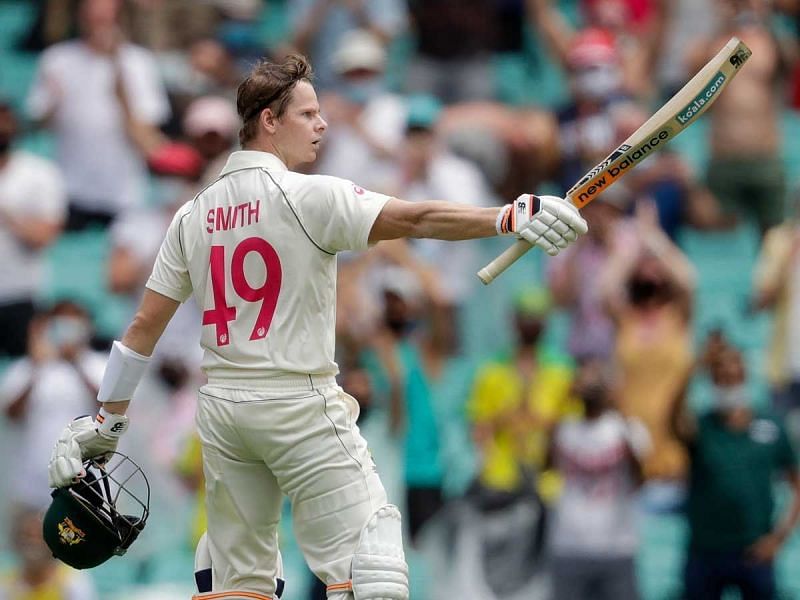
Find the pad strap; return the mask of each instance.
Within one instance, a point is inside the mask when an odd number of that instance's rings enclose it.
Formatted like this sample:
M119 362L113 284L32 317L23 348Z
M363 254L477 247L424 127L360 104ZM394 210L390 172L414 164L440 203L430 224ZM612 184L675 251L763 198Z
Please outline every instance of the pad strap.
M135 352L118 341L114 341L112 347L97 397L99 402L117 402L130 400L151 358Z

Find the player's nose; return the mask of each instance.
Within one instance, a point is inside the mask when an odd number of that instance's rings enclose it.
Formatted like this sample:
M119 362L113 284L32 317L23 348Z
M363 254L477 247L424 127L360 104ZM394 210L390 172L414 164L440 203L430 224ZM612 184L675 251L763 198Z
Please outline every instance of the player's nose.
M324 118L320 115L318 117L317 129L320 133L326 130L328 126L328 125Z

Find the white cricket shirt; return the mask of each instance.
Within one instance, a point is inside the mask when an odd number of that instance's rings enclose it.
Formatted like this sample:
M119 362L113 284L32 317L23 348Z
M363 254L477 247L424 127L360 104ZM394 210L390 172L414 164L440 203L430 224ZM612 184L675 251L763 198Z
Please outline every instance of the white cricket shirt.
M258 379L286 374L334 375L339 371L334 361L336 278L336 252L367 249L371 226L390 197L365 190L344 179L291 172L275 155L257 151L238 151L231 154L219 179L177 211L163 242L146 287L182 303L193 293L202 314L203 368L211 381L223 379Z

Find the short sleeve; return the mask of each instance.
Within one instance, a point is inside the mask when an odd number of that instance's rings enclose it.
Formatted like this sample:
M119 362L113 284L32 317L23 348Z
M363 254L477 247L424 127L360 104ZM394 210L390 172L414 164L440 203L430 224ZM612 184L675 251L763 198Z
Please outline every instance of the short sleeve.
M35 374L35 370L32 363L29 359L21 359L11 364L0 381L0 408L4 408L10 405L32 382Z
M31 215L50 221L60 221L66 217L67 202L65 184L61 172L54 163L44 160L39 160L37 164L36 178L33 190L36 201L31 203Z
M177 212L170 225L161 246L154 265L152 273L146 284L147 288L180 302L186 301L192 293L192 288L187 264L183 250L180 231L181 223L186 211L186 206Z
M58 83L56 76L58 70L53 63L56 56L52 49L43 51L26 100L26 108L30 117L35 120L43 119L54 106L56 102L55 87Z
M292 195L302 222L311 237L323 250L334 253L346 250L363 250L367 248L369 235L375 220L391 197L366 190L347 180L334 177L315 175L305 177Z

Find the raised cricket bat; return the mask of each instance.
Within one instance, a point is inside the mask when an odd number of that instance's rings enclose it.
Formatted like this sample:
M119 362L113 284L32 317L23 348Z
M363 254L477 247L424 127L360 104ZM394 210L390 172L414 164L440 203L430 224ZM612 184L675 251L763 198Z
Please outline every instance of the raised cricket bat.
M590 170L564 196L580 209L599 196L604 190L698 119L711 105L752 54L749 48L735 36L679 91L605 159ZM532 247L526 240L518 240L514 244L478 272L478 276L485 285L491 282Z

